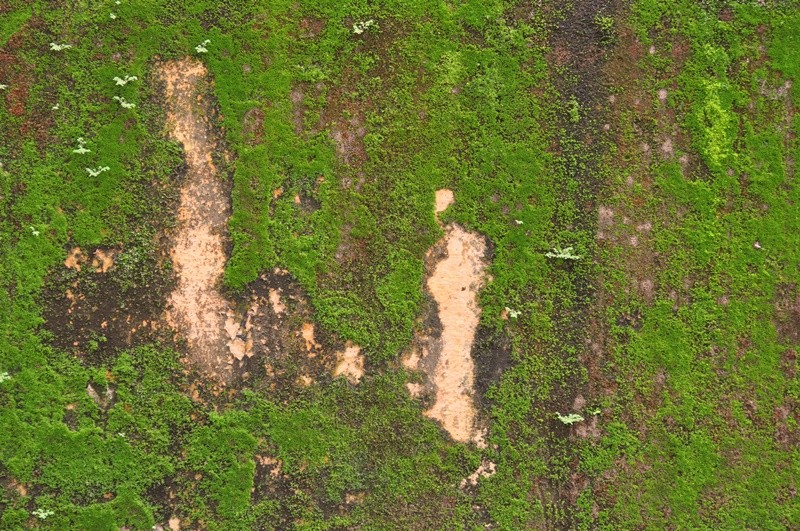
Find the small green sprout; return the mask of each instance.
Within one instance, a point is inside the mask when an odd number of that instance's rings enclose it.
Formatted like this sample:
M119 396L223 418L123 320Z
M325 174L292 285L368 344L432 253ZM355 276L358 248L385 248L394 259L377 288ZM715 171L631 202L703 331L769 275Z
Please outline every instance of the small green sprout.
M110 13L110 17L113 21L114 20L118 17L117 16L114 12Z
M137 81L139 77L135 76L131 76L125 75L124 79L117 76L116 75L113 79L116 83L117 86L124 86L128 83L132 81Z
M46 520L49 516L51 516L56 513L53 512L55 511L39 508L31 512L33 515L42 520Z
M37 237L40 235L40 231L36 230L36 228L32 226L29 227L31 231L33 236Z
M85 154L90 152L92 151L88 149L84 147L84 146L86 142L82 137L78 137L80 138L77 138L78 148L73 150L73 153L82 154L80 155Z
M555 258L569 260L580 260L582 256L573 254L573 248L571 247L561 248L556 246L553 250L545 254L546 257L551 258Z
M114 96L113 99L119 102L121 106L122 107L126 109L131 109L137 106L133 103L128 102L126 99L118 96Z
M0 372L0 383L2 383L11 379L11 377L8 372Z
M591 414L594 416L599 415L601 412L601 408L598 407L590 411L590 415Z
M521 313L521 311L516 310L509 307L505 307L505 310L510 318L514 319L518 318Z
M361 35L367 30L373 27L376 27L376 23L373 19L369 19L368 21L360 22L353 24L353 33L357 35Z
M573 413L566 415L561 415L560 413L556 412L557 417L563 424L567 425L571 425L578 422L585 420L581 415Z
M522 225L524 222L521 220L519 220L515 219L514 221L516 225Z
M50 108L52 109L50 110L59 110L60 106L61 105L57 103L58 104L56 104Z
M200 44L195 47L196 52L199 53L208 53L207 45L211 43L211 41L207 39Z
M60 51L72 48L72 45L68 44L59 44L52 42L50 44L50 50L55 51Z
M102 167L99 167L95 169L88 168L84 168L89 174L92 177L96 177L100 175L102 173L110 170L110 167L106 166Z

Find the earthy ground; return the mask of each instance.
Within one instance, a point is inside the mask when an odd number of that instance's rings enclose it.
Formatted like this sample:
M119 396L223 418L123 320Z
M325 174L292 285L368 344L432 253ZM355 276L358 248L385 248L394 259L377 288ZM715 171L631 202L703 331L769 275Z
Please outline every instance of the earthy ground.
M796 358L800 343L800 193L795 168L800 149L800 7L799 3L672 0L458 1L257 3L202 0L191 5L172 0L61 5L11 0L0 5L0 445L0 529L794 529L800 519L800 391Z

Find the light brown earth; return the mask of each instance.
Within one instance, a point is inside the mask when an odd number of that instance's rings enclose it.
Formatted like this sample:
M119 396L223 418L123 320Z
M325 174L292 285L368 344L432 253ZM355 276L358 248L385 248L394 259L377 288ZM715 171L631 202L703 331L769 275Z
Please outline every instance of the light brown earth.
M345 376L349 382L354 385L358 384L364 373L364 360L361 354L361 348L348 340L343 351L336 352L337 362L333 375L334 377L341 376Z
M445 227L445 237L428 253L429 273L425 286L436 304L436 311L441 327L441 334L437 341L427 337L416 338L422 345L403 362L406 367L412 369L423 369L435 390L434 404L424 414L438 421L455 441L482 444L483 434L477 427L474 397L474 365L471 352L481 312L478 302L478 293L485 281L487 264L485 256L487 246L484 236L467 231L456 223ZM437 215L453 203L453 193L448 190L439 190L436 194L435 211ZM410 394L419 395L421 389L415 385L409 387Z
M197 60L186 58L162 64L156 74L165 84L167 123L170 135L182 144L188 167L181 193L177 229L173 238L170 253L177 279L177 286L170 296L165 318L169 325L186 339L191 360L202 371L215 376L224 382L231 378L231 354L240 360L247 351L248 336L237 329L240 321L219 291L226 261L227 221L230 215L229 203L223 182L211 157L218 147L209 118L211 108L202 93L207 80L206 67Z

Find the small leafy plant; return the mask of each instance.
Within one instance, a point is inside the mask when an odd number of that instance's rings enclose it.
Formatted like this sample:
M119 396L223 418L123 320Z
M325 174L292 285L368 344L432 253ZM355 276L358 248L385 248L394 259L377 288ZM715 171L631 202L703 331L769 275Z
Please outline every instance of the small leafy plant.
M546 253L545 256L549 258L555 258L567 260L578 260L582 257L573 253L573 247L559 248L561 247L556 247L551 251Z
M100 175L102 173L110 170L110 167L106 166L102 166L104 167L99 167L95 169L88 168L84 168L89 174L92 177L96 177Z
M31 512L33 515L42 520L46 520L49 516L51 516L56 513L53 512L55 511L39 508Z
M79 154L83 155L92 151L84 147L86 142L83 137L80 137L76 139L78 144L77 148L73 150L73 153Z
M571 425L585 420L581 415L573 413L571 414L563 415L557 412L556 413L557 417L559 421L566 425Z
M0 383L2 383L11 379L11 377L8 372L0 372Z
M117 96L114 96L113 99L119 102L121 107L125 108L126 109L131 109L137 106L133 103L128 102L125 98Z
M195 47L196 52L199 53L208 53L208 51L207 47L211 42L210 40L206 39L200 44Z
M353 33L357 35L361 35L367 30L374 27L377 28L377 24L373 19L369 19L369 20L353 24Z
M72 45L68 44L59 44L52 42L50 44L50 50L55 51L61 51L72 48Z
M0 90L6 90L8 87L8 85L4 84L0 84Z
M113 79L116 83L117 86L124 86L128 83L132 81L137 81L138 77L137 76L133 76L125 75L124 79L117 76L116 75Z
M521 311L513 309L509 307L505 307L506 312L507 312L509 317L513 319L514 319L518 318L521 313Z

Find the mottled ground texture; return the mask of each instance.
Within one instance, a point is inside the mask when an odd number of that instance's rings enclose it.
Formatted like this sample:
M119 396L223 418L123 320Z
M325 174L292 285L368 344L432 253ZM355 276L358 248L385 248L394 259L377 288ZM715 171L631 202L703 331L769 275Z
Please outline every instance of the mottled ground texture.
M181 0L58 3L6 0L0 11L0 529L182 530L343 529L794 529L800 521L800 382L800 189L796 167L800 149L800 3L796 0L541 0L410 0L406 2Z

